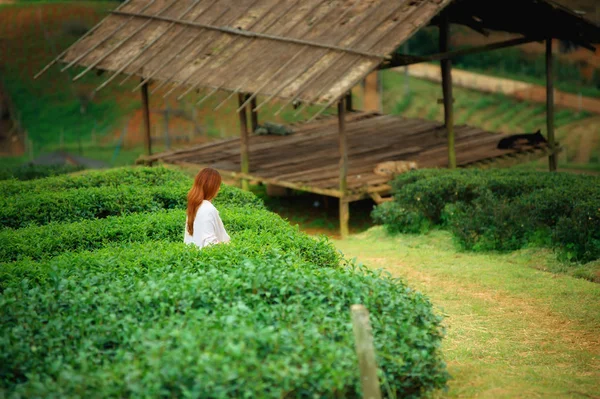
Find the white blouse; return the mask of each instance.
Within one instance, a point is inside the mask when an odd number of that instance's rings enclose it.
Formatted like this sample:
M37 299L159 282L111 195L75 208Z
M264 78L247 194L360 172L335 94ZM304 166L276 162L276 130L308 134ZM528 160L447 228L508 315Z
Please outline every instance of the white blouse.
M188 244L192 243L201 248L211 244L226 243L230 241L230 237L226 232L218 211L209 200L204 200L198 209L194 220L193 227L194 233L192 237L187 230L187 216L185 228L184 243Z

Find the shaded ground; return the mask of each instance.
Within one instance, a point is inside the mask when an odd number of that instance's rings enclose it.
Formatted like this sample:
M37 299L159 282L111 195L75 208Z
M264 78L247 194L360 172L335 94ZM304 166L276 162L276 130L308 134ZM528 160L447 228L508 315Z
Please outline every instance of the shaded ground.
M520 251L509 255L482 255L455 252L448 233L436 232L426 236L402 236L390 238L378 227L344 241L335 241L336 246L349 258L353 257L373 268L383 268L394 276L401 277L411 286L429 296L437 309L446 316L447 337L443 349L453 378L447 397L492 398L597 398L600 387L600 319L600 285L566 276L559 276L535 269L542 269L553 261L551 256L540 256L539 252Z

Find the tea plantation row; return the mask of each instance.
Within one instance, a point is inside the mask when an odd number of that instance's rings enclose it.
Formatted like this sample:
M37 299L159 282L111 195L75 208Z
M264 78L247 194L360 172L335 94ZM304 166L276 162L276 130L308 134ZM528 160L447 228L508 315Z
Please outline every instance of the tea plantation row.
M363 268L344 260L327 240L309 237L268 211L258 199L245 192L224 185L215 202L233 241L199 250L183 244L185 195L192 179L162 168L136 168L22 182L0 182L7 206L13 200L27 206L22 213L6 214L0 234L0 381L0 390L10 397L185 397L208 398L243 397L360 397L359 375L349 312L350 305L363 302L371 312L383 393L389 397L419 397L445 385L448 377L440 351L443 329L427 298L406 286L402 281ZM142 202L158 192L162 198L151 206L134 207ZM95 209L114 209L110 199L122 201L118 212L98 213ZM70 200L67 212L62 208L61 193ZM45 218L35 216L35 209L45 206Z
M518 249L528 245L540 245L554 248L562 258L572 261L586 262L600 259L600 178L593 176L527 171L503 170L422 170L401 175L393 181L394 201L378 206L372 214L376 221L385 225L390 232L420 233L436 226L450 230L460 245L468 250L493 250L506 251Z

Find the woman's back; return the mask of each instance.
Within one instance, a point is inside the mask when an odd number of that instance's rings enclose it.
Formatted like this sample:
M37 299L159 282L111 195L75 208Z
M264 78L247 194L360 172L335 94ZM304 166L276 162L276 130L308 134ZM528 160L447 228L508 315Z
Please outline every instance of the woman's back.
M192 243L202 248L208 245L224 242L229 242L230 238L226 232L217 210L209 200L203 200L196 213L193 225L193 235L189 234L187 226L188 222L187 217L184 239L184 243L188 244Z

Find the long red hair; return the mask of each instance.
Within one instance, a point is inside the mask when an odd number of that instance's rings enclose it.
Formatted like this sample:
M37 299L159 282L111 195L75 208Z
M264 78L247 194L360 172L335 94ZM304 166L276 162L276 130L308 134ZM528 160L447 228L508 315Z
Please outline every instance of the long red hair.
M204 200L212 200L218 193L222 179L219 173L215 169L209 168L204 168L195 176L194 183L187 196L188 203L187 208L187 229L189 234L193 236L193 225L197 211Z

